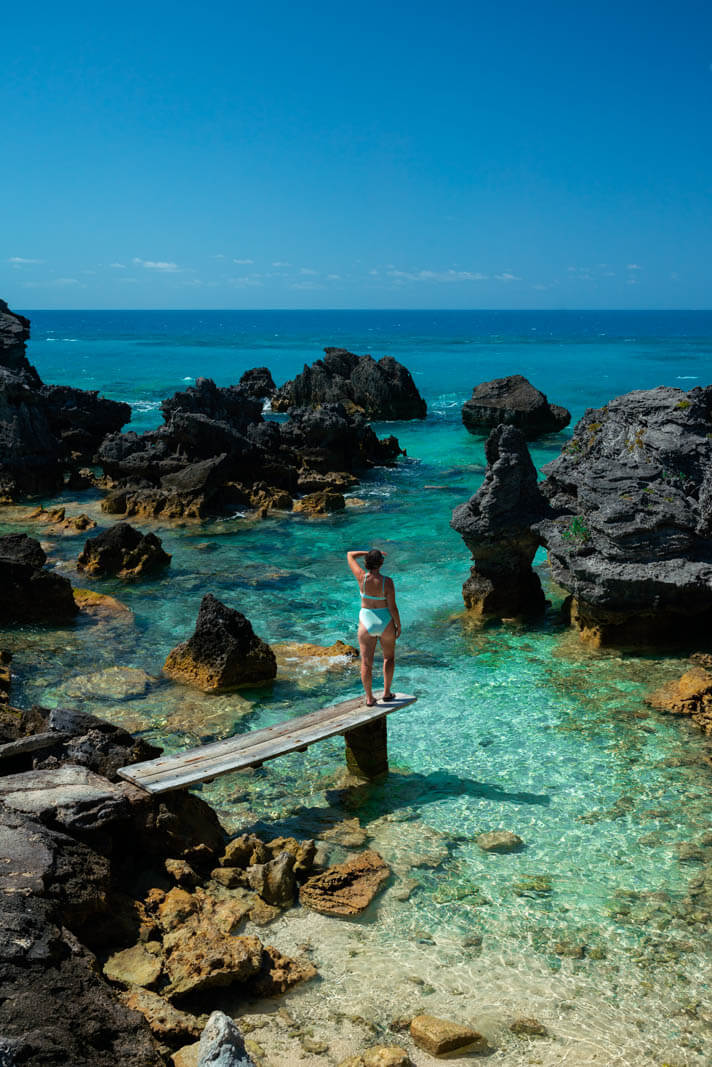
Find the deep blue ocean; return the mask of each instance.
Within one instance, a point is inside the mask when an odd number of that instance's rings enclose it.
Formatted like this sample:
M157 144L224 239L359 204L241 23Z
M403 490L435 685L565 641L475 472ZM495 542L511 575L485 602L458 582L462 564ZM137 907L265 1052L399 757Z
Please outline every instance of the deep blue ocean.
M553 610L534 628L501 625L482 628L464 614L460 588L469 571L468 552L448 524L452 508L477 490L484 468L484 441L465 432L459 410L475 384L519 372L577 418L621 393L663 384L683 389L712 383L712 312L474 312L410 311L303 312L33 312L29 356L45 381L77 385L132 404L137 431L160 424L160 400L205 375L226 386L252 366L267 365L279 385L332 345L398 358L409 368L430 409L424 422L378 424L378 433L394 432L408 452L395 468L368 472L345 512L325 519L245 516L157 529L174 561L165 577L137 583L94 582L130 609L122 614L91 618L63 631L28 627L0 635L15 652L16 701L78 705L174 748L281 721L358 692L357 672L282 653L277 683L233 696L205 697L162 679L161 666L169 650L191 632L201 596L209 591L246 614L259 634L271 643L355 641L357 596L343 556L348 548L383 547L403 619L395 688L419 694L417 705L389 719L389 749L394 772L385 784L355 792L342 789L343 750L338 738L203 789L231 828L322 837L338 822L356 819L394 869L395 879L374 915L347 924L299 911L270 927L270 936L284 951L308 941L323 979L290 999L337 1048L346 1007L378 1028L408 1010L469 1014L499 1047L493 1064L705 1064L712 1062L712 942L687 897L689 884L710 859L702 842L712 826L708 741L686 722L655 715L644 704L645 693L683 671L687 661L589 651L556 620L562 592L551 585L544 558L538 564ZM74 564L85 537L66 537L29 521L26 508L2 514L2 530L24 528L42 538L53 566L86 587ZM556 1037L534 1049L507 1030L513 1014L539 1016ZM512 829L526 841L518 855L484 854L474 842L479 832ZM97 493L62 498L70 513L86 511L105 528ZM557 456L571 428L532 447L537 468Z

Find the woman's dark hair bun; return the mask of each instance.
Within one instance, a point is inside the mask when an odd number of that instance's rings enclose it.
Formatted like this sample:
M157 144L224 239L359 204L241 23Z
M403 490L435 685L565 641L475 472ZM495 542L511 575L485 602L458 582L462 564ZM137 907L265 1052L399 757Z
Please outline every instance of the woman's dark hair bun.
M374 570L381 566L384 560L384 557L381 551L377 549L370 549L365 557L365 565L368 570Z

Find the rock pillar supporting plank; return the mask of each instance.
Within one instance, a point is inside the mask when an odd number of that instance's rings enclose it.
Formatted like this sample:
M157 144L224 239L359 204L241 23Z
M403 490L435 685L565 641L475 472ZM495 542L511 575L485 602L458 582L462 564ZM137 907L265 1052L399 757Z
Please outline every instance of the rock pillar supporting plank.
M357 776L371 780L388 773L387 734L387 717L383 716L375 720L345 732L346 758L347 766L350 772Z

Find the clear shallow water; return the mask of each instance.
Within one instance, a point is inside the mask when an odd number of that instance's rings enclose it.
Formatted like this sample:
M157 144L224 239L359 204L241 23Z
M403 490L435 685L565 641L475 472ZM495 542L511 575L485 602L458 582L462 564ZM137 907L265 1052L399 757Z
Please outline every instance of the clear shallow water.
M419 693L419 703L389 719L389 751L395 772L384 785L353 791L342 789L343 745L338 738L204 789L230 826L319 836L345 818L356 817L397 874L375 915L353 924L293 913L274 928L273 941L285 950L309 940L323 980L290 997L289 1006L333 1040L335 1050L362 1040L343 1014L361 1015L378 1029L394 1016L420 1007L479 1024L500 1048L493 1063L699 1064L711 1062L710 932L691 916L687 885L712 855L683 860L677 846L701 841L712 826L707 741L685 723L646 714L643 694L683 670L682 660L625 658L587 651L550 616L536 628L480 628L463 616L460 586L469 570L468 553L448 524L452 508L478 488L484 467L483 442L465 433L458 412L474 383L496 375L522 372L575 415L629 389L665 384L688 388L711 380L712 315L700 313L170 313L150 313L34 313L30 356L45 379L96 388L137 405L136 428L157 424L159 399L203 373L226 385L255 364L268 364L278 385L330 343L400 358L413 372L431 410L426 422L377 427L397 434L409 455L396 469L372 471L353 494L365 503L329 519L228 520L160 531L174 562L164 578L130 585L106 581L91 586L118 597L133 614L86 620L67 630L23 629L1 637L16 650L17 700L79 704L173 747L279 721L358 691L357 672L288 662L274 686L225 697L206 698L159 679L165 654L191 631L200 598L208 590L245 613L269 642L355 640L355 586L343 563L346 549L376 543L388 552L404 623L396 681L399 689ZM527 845L517 856L487 855L474 844L476 834L497 828L516 830ZM85 538L56 537L38 528L60 570L82 587L73 563ZM506 1030L511 1017L537 1013L557 1037L532 1047ZM532 454L539 467L557 454L567 433L541 441ZM117 664L147 672L140 683L99 675ZM71 511L87 510L106 526L95 496L67 502ZM27 523L21 512L6 511L4 529ZM556 945L583 946L581 958L556 954Z

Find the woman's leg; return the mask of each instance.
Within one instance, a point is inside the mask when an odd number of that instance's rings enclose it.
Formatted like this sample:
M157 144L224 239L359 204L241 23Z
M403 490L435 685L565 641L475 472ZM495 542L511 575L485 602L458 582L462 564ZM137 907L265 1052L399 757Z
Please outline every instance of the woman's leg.
M382 699L386 699L392 696L391 689L393 679L395 664L395 647L396 643L395 632L395 627L392 620L381 635L380 640L383 653L383 669L384 687Z
M358 630L358 638L361 655L361 679L365 692L367 705L371 706L375 703L372 691L372 674L374 654L378 638L370 635L363 624L360 622Z

